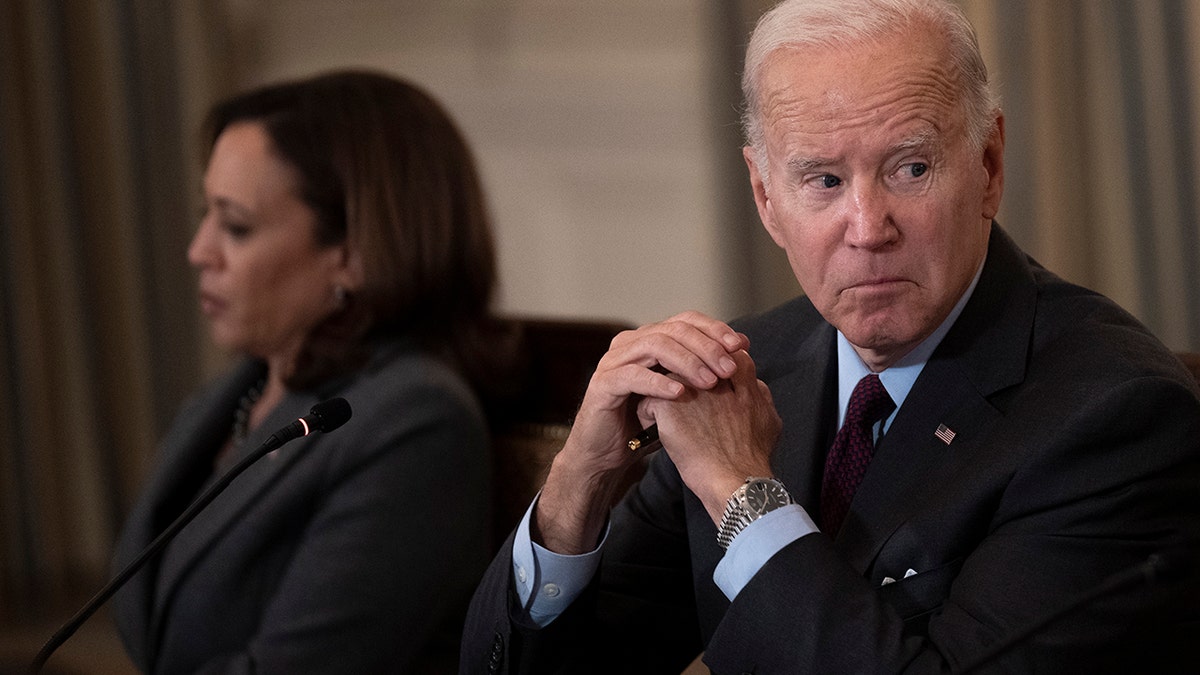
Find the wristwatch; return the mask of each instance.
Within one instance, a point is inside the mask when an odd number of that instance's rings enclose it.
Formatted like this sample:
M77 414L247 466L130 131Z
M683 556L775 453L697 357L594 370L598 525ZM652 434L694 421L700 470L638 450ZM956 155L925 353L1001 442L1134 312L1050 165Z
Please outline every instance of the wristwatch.
M771 511L794 502L781 481L768 477L749 477L729 498L718 529L717 542L722 549L727 549L734 537L754 521Z

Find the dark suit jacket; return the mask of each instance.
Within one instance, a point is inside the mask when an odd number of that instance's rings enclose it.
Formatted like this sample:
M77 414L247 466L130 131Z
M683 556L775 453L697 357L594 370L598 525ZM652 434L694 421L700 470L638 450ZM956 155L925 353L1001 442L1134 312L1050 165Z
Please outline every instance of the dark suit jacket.
M1030 261L996 226L978 286L959 318L928 362L882 441L839 533L804 536L775 555L730 604L711 579L721 555L713 522L662 452L646 476L614 511L600 570L590 589L546 629L534 629L517 612L511 578L511 537L476 592L466 625L461 672L650 672L677 673L703 648L707 665L716 673L802 673L935 672L966 663L1002 638L1154 552L1200 539L1200 390L1174 357L1138 323L1107 299L1056 278ZM759 375L770 387L784 426L773 460L776 474L811 515L817 516L823 459L835 432L835 332L805 299L799 299L735 326L749 335ZM1142 588L1125 589L1045 628L998 663L1017 672L1092 672L1196 663L1182 619L1197 606L1176 588L1149 594ZM934 434L942 424L956 433L948 445Z
M353 376L315 390L290 394L244 444L246 453L328 396L344 396L353 408L352 418L340 429L295 440L248 468L180 533L162 558L141 571L114 599L116 620L133 661L144 671L156 673L309 673L454 672L464 606L489 557L488 539L490 470L486 429L475 395L450 368L399 343L380 347L367 367ZM260 363L246 363L187 403L163 441L158 465L128 518L116 552L116 567L123 567L182 511L210 476L215 452L227 437L238 398L263 371Z

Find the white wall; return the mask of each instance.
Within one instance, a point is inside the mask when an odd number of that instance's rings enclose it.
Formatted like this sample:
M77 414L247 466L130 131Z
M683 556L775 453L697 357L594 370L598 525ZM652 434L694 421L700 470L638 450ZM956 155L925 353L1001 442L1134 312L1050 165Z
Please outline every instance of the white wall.
M713 116L708 0L507 0L440 0L433 2L373 0L226 0L242 87L342 66L367 66L391 71L423 85L450 109L477 153L495 219L501 266L500 309L517 313L601 317L644 323L692 307L724 317L741 312L722 290L719 219Z

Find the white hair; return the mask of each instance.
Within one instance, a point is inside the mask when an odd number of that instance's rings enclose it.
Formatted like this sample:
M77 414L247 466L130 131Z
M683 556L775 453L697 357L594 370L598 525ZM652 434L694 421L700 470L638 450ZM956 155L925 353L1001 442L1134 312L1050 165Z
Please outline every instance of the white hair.
M946 0L783 0L759 19L747 47L742 82L744 109L742 118L746 143L751 147L757 167L766 186L768 177L759 86L762 68L768 57L778 49L805 46L845 47L892 35L914 24L925 23L934 25L945 38L946 51L960 86L959 98L966 117L968 139L974 149L982 149L994 125L999 108L999 97L990 82L973 27L958 6Z

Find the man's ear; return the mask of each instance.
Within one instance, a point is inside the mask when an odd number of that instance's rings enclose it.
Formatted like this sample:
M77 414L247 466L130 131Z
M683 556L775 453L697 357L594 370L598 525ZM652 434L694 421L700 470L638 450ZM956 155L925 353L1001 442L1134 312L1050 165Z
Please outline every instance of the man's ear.
M982 156L982 161L987 181L983 197L981 214L982 218L989 220L993 219L999 210L1003 190L1004 148L1005 140L1004 117L1002 113L997 113L996 120L983 149Z
M756 153L752 147L747 146L743 148L743 156L748 168L751 186L759 217L768 233L779 247L784 248L783 239L775 219L773 204L767 193L766 187L756 160Z

